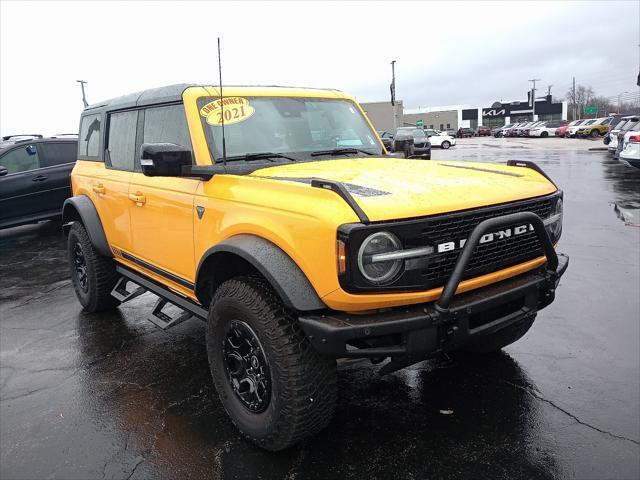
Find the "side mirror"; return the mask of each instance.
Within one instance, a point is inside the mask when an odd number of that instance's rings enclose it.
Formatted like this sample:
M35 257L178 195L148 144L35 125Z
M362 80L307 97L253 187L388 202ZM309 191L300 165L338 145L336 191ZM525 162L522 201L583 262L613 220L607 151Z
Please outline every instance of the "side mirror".
M182 146L170 143L146 143L141 145L140 152L140 163L142 171L145 176L158 176L177 177L189 175L187 171L192 165L192 156L191 151Z
M0 166L0 177L8 174L8 169L6 167L2 166Z

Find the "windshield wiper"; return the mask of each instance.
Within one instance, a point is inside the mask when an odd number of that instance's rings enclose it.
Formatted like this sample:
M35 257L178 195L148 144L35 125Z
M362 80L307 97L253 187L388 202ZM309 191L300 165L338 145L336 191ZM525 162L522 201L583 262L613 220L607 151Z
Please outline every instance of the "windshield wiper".
M226 156L226 161L237 161L241 160L248 161L260 160L265 159L273 162L277 161L275 159L279 158L286 159L292 161L297 161L297 159L279 153L271 152L260 152L258 153L248 153L244 155L230 156Z
M310 154L311 156L334 155L336 156L339 155L362 153L369 155L373 155L373 153L362 149L354 148L334 148L336 149L314 151Z

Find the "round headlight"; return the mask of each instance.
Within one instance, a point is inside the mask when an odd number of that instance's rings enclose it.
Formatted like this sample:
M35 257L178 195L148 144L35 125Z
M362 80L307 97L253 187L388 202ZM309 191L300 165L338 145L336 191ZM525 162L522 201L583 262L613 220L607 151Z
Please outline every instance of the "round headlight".
M376 255L398 251L402 249L401 243L396 236L388 232L377 232L367 237L359 248L357 260L360 272L370 283L381 284L389 281L398 273L402 266L402 259L387 260L376 258Z
M554 220L548 224L547 228L553 242L557 242L559 240L562 230L563 204L562 198L558 198L550 216L550 220Z

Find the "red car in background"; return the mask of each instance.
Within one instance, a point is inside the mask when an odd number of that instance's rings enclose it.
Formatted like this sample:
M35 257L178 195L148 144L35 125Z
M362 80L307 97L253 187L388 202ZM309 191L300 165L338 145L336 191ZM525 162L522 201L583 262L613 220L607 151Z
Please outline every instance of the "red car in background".
M564 138L566 136L568 127L573 126L579 125L585 121L586 120L582 119L580 120L576 120L563 126L558 128L555 132L555 136L563 137Z
M477 131L477 135L480 136L491 136L491 128L487 126L479 126Z

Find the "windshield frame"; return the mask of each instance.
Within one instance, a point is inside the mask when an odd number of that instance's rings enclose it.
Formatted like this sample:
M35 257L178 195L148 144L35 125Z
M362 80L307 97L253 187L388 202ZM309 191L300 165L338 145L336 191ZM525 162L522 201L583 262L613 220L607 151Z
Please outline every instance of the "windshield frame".
M224 95L224 98L242 97L248 100L256 99L260 100L265 99L278 100L289 99L310 102L340 102L351 105L362 121L362 125L366 129L375 143L374 145L362 145L354 148L372 152L371 154L363 153L345 153L343 158L354 158L359 157L363 158L387 155L386 150L376 130L360 106L352 98L338 98L319 96L310 96L256 95L252 95ZM200 114L200 110L204 104L221 99L214 95L202 95L195 99L200 125L206 141L212 166L223 164L223 156L221 152L217 152L212 125L208 124L206 118ZM332 155L311 155L315 150L279 151L273 153L295 158L296 162L319 161L340 158ZM274 166L281 163L292 163L289 159L275 157L269 161ZM227 150L227 159L231 156L236 160L240 155L230 155ZM245 154L260 153L267 153L266 152L245 152ZM350 150L346 146L336 148ZM325 150L318 147L316 150ZM229 137L225 132L225 137Z

